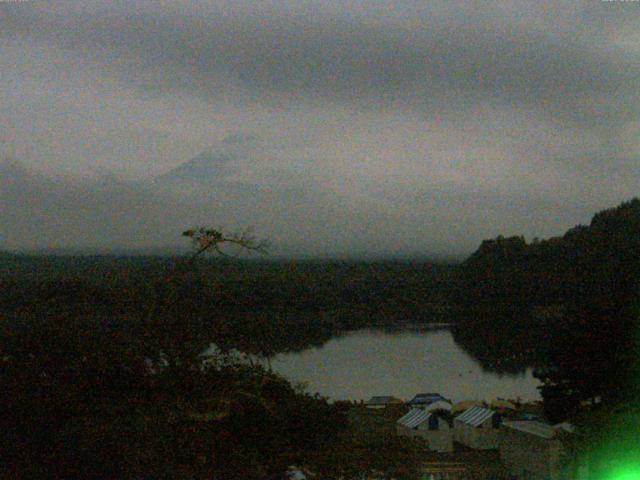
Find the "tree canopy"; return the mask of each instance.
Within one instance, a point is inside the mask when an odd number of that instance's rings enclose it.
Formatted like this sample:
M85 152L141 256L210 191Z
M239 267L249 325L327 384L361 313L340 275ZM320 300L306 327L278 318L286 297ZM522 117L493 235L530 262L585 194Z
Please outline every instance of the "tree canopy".
M261 363L258 353L224 347L224 333L233 328L214 303L199 301L201 295L215 297L215 286L188 282L190 269L200 255L211 250L218 254L227 243L246 249L261 249L264 245L247 236L229 236L212 229L196 229L184 233L195 242L195 252L148 286L149 300L134 305L118 304L121 280L112 283L113 295L103 288L93 290L81 280L55 277L21 298L18 291L3 297L0 348L0 473L3 478L159 478L254 479L285 479L293 466L307 472L322 472L325 478L342 478L374 472L385 475L402 470L405 479L415 472L416 458L411 448L363 442L353 435L345 409L295 387Z
M640 381L640 200L636 198L617 207L597 213L588 226L577 226L561 237L527 243L522 237L502 238L485 241L463 265L459 273L459 299L468 311L456 330L456 338L489 368L505 371L517 371L529 366L535 367L535 374L542 382L541 391L547 416L553 422L568 420L583 425L587 440L581 445L595 452L594 445L599 442L599 453L591 456L605 458L602 452L614 444L619 446L638 432L637 414L619 412L637 412ZM613 441L611 425L624 422L630 420Z

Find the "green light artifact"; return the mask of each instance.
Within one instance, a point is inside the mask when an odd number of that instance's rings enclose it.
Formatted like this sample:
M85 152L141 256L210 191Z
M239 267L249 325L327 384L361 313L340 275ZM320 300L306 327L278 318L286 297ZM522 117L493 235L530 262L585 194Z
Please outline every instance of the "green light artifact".
M636 464L627 465L613 471L605 480L640 480L640 463L634 463Z

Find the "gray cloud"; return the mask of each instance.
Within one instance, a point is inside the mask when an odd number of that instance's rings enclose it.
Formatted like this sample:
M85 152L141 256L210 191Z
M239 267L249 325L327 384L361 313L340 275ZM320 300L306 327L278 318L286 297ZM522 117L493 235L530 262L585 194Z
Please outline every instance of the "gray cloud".
M263 142L236 165L234 182L254 185L273 222L292 239L295 231L305 231L320 243L298 242L301 250L323 249L331 226L346 228L341 243L362 249L383 243L386 249L469 250L484 237L503 231L541 236L559 233L575 223L587 221L589 213L638 194L640 140L640 47L640 10L634 2L539 2L299 1L93 1L0 3L0 92L3 151L50 175L65 172L87 177L107 169L124 178L148 178L167 172L231 135L252 133ZM228 222L238 218L274 231L255 214L259 204L245 202L245 191L227 195ZM327 226L325 234L304 222L318 214ZM183 214L205 211L199 203ZM145 197L137 203L168 201ZM317 212L331 212L334 222Z
M608 11L591 1L572 8L554 2L526 3L514 2L513 15L491 2L480 2L454 16L450 7L414 8L416 17L410 22L381 21L371 26L371 15L345 15L350 9L326 8L319 13L311 4L301 11L286 2L275 3L281 7L251 13L247 4L219 2L176 2L171 10L164 2L138 2L112 3L56 2L40 9L19 7L12 12L14 30L69 48L113 71L142 91L166 92L181 89L213 96L227 93L231 82L236 82L266 102L270 95L317 96L324 101L351 101L357 104L393 105L397 102L422 109L460 107L486 98L545 111L590 124L620 122L637 115L638 106L627 101L637 97L640 83L637 73L638 53L616 47L616 38L611 38L612 27L602 28L603 20L623 28L638 12L611 7ZM389 2L401 11L407 2ZM537 14L541 9L550 13L542 20Z

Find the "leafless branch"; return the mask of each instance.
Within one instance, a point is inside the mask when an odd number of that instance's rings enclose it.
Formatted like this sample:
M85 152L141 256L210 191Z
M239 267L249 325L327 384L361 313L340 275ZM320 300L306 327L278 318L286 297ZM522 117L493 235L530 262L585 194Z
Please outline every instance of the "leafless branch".
M268 242L257 240L250 230L246 230L238 234L224 234L219 230L199 227L183 232L183 236L191 238L196 250L189 258L188 263L192 263L197 257L209 251L213 251L221 256L230 257L237 257L223 251L222 246L226 244L238 246L241 250L263 254L266 254L268 250Z
M268 243L263 240L257 240L249 228L238 234L224 234L221 230L203 227L197 227L183 232L182 236L190 238L195 248L194 252L184 261L183 265L190 266L195 262L198 257L209 252L214 252L221 256L229 258L236 258L238 255L230 255L221 249L222 245L235 245L242 251L253 252L264 254L268 252ZM160 305L159 299L156 299L144 316L144 323L148 328ZM176 265L168 275L164 279L163 283L170 284L174 279L178 271L179 265ZM176 298L169 304L172 305L180 299Z

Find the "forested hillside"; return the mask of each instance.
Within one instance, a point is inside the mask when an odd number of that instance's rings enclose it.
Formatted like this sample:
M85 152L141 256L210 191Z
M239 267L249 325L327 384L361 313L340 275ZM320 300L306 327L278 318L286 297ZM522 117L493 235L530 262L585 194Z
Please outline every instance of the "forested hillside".
M543 393L548 407L560 418L570 415L583 400L614 402L630 395L631 370L635 363L635 348L640 286L640 200L634 199L617 207L597 213L588 226L577 226L561 237L527 243L522 237L498 238L483 242L479 249L465 261L460 270L458 299L467 311L456 331L456 338L489 368L506 371L517 371L532 364L537 367L536 373L544 382Z

